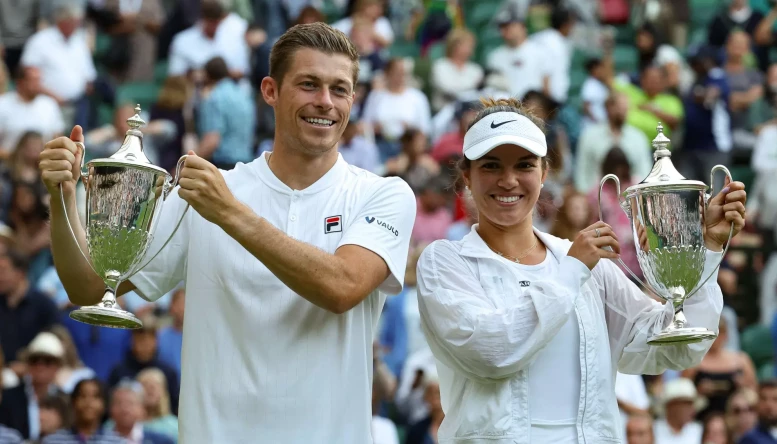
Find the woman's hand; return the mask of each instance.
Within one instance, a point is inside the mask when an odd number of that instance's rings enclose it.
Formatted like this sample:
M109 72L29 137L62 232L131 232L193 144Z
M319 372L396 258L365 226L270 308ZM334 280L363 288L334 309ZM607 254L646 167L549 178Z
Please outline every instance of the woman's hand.
M579 232L567 255L579 260L592 270L602 258L613 259L617 259L620 254L620 248L617 236L611 227L607 224L600 221ZM611 250L604 249L611 246Z
M723 247L729 240L729 235L732 224L734 229L732 238L742 230L745 224L745 206L747 198L744 184L740 182L729 182L727 177L725 188L710 200L706 211L705 222L705 232L704 237L707 248L713 251L722 251Z

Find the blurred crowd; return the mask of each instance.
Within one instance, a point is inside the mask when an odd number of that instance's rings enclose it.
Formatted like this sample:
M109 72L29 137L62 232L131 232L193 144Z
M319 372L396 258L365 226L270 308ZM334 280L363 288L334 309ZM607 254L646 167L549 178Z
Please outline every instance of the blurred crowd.
M454 179L453 166L461 155L464 132L476 113L479 96L519 97L545 120L552 169L535 216L537 228L568 240L600 217L613 226L621 242L623 262L641 278L629 220L620 207L614 183L605 185L599 201L599 180L608 173L618 176L622 189L641 181L652 168L652 144L660 122L671 141L672 160L685 177L710 183L712 166L723 163L748 188L748 226L731 244L718 275L726 303L718 337L699 368L659 375L618 375L615 387L629 444L686 444L777 443L777 386L774 361L777 338L777 259L774 236L777 223L777 125L777 3L766 0L165 0L0 0L0 386L0 443L60 443L55 431L76 425L106 432L89 442L177 443L177 417L185 291L182 286L153 304L130 292L119 303L142 319L144 328L131 331L99 328L70 320L71 305L53 266L47 221L50 197L39 179L37 159L46 142L80 124L85 130L86 160L108 156L121 147L130 117L138 113L145 121L143 145L150 160L173 173L178 157L191 150L227 170L272 148L274 118L258 87L268 73L270 47L293 24L325 21L350 36L362 59L353 112L338 150L348 162L379 175L402 177L417 194L418 209L403 292L388 297L374 346L373 434L376 444L434 444L442 418L435 364L421 329L415 291L415 266L422 248L437 239L461 239L478 219ZM714 177L714 193L725 186L723 173Z

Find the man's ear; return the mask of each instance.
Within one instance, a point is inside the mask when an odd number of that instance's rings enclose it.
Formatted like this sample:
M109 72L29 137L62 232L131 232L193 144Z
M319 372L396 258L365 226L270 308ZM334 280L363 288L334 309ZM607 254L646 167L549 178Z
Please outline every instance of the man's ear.
M263 98L266 103L271 106L275 106L278 98L280 86L273 77L268 76L263 78L260 86Z

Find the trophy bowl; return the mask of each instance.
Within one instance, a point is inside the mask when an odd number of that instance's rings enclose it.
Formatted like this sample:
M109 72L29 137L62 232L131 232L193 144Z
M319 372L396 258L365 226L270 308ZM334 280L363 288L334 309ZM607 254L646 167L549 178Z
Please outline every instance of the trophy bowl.
M81 251L93 270L104 281L106 288L102 301L98 305L80 308L69 313L72 319L93 325L115 328L135 329L143 326L135 315L120 308L116 300L119 285L148 264L156 254L144 264L140 264L145 257L152 242L164 201L177 184L181 168L187 156L182 156L177 163L175 179L165 170L152 164L143 153L142 136L138 128L145 123L140 117L140 106L128 121L130 128L120 149L109 158L91 160L82 170L81 175L86 191L86 215L85 230L88 255ZM159 251L163 249L172 237L183 219L182 215L173 232ZM75 239L72 224L68 218L67 223ZM83 144L79 143L81 150L85 151Z
M620 265L631 274L633 278L667 302L673 304L675 313L672 324L647 340L650 345L668 345L693 343L716 338L718 334L706 328L686 326L687 321L682 310L684 301L698 291L715 272L703 279L707 250L704 238L705 216L712 189L703 182L685 179L675 168L670 159L669 140L663 133L663 126L659 123L657 129L658 133L653 142L654 151L654 165L649 175L640 183L630 187L621 194L619 178L610 173L602 178L599 190L599 217L602 221L601 195L604 184L609 180L615 181L621 206L630 219L639 266L647 283L643 282L618 258ZM717 171L722 171L733 181L727 168L718 164L711 171L711 184ZM724 252L724 256L733 233L733 224Z

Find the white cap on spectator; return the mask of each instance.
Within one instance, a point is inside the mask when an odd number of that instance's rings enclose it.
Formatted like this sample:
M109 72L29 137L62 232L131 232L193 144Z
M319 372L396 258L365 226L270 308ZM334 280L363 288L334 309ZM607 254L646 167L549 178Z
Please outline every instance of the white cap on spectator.
M49 332L40 332L33 340L26 349L26 355L27 357L35 355L45 355L60 359L63 359L65 354L63 345L57 336Z
M672 380L665 384L661 399L663 408L668 402L681 400L693 402L695 409L699 411L705 408L707 404L707 400L703 397L699 396L693 381L689 379L680 377Z
M540 157L547 156L547 144L545 135L541 129L527 117L514 112L497 112L488 115L480 120L469 129L464 138L463 152L466 157L471 160L479 159L496 147L506 144L519 146Z

